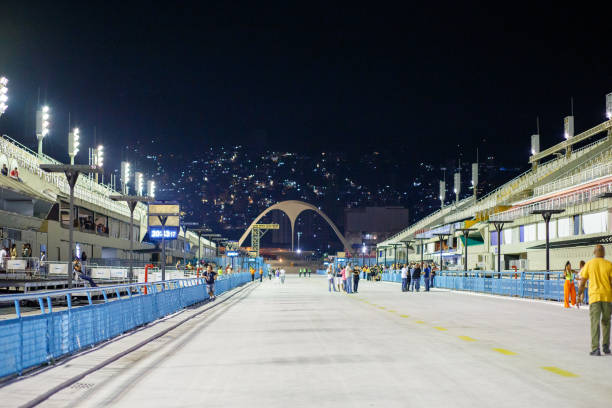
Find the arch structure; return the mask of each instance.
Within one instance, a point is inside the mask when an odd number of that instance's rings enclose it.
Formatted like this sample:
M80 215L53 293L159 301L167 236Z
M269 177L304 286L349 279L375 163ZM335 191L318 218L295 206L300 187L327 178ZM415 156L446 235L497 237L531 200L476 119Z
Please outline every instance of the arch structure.
M294 246L294 228L296 220L301 213L307 210L312 210L318 214L328 223L342 243L346 251L350 251L350 246L344 236L340 232L331 219L317 207L311 204L297 200L290 200L277 203L269 207L256 217L255 219L241 237L237 245L241 247L245 240L250 234L254 224L258 223L260 219L264 217L268 213L273 210L279 210L284 212L289 217L291 228L291 247L293 252Z

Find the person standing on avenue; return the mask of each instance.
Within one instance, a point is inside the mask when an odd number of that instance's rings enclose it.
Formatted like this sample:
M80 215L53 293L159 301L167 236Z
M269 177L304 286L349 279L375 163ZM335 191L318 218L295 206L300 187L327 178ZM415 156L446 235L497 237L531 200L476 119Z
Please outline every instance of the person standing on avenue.
M406 292L407 291L408 277L408 269L405 263L401 269L401 274L402 284L401 288L402 292Z
M610 330L612 307L612 263L605 259L605 248L601 245L596 245L594 252L595 258L586 263L581 272L581 279L579 289L578 304L582 303L586 282L589 282L588 292L589 300L589 312L591 323L591 350L590 355L595 356L600 356L600 324L602 333L602 349L605 354L610 354Z
M354 293L358 293L358 286L360 278L360 271L358 267L354 267L356 268L353 271L353 289Z
M280 273L281 284L284 284L285 282L285 276L286 272L285 272L284 268L281 268Z
M332 292L332 287L333 289L333 291L336 292L336 289L334 283L334 275L333 264L329 264L327 270L328 288L329 292Z
M412 282L411 282L415 291L418 292L420 291L421 270L419 264L416 264L412 273Z
M422 266L424 266L423 271L424 275L425 291L430 291L430 285L431 283L430 278L431 270L428 264L426 263Z
M570 261L567 261L565 265L564 276L565 279L564 284L564 308L570 308L570 302L570 297L572 305L576 306L576 294L574 281L575 277L575 271L572 270Z
M352 293L352 268L351 264L348 264L345 269L346 283L346 290L348 294Z

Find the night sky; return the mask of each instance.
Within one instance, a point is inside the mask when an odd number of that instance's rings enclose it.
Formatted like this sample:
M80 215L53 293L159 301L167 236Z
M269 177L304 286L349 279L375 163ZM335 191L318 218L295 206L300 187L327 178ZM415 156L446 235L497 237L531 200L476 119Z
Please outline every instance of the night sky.
M562 9L556 6L519 8L513 3L451 6L433 2L429 7L408 5L394 7L373 2L343 6L321 3L204 2L194 5L184 2L167 2L161 7L151 2L18 2L0 5L0 73L10 78L9 109L0 120L0 131L35 148L34 117L38 95L53 108L53 127L45 142L45 150L65 161L69 111L73 122L81 127L85 145L93 145L93 126L110 156L119 159L122 145L160 139L160 148L188 154L213 144L240 144L261 148L298 151L345 150L356 153L405 144L413 146L404 158L409 161L457 157L458 146L470 162L479 140L498 141L500 160L510 164L526 164L531 134L535 132L536 116L541 116L543 148L562 140L562 118L570 113L570 96L574 98L577 133L604 120L604 95L612 90L612 57L610 41L609 9Z

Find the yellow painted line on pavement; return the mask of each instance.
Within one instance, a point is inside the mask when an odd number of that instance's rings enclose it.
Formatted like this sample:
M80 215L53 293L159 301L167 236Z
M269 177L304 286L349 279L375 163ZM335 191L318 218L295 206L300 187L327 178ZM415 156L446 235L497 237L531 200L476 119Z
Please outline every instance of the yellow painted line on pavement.
M473 342L477 341L477 340L468 336L459 336L457 337L465 341L469 342Z
M568 371L566 371L557 367L551 366L542 366L544 367L540 367L540 368L564 377L579 377L579 375L573 373Z
M383 310L387 308L383 306L378 306L379 309L383 309Z
M442 331L446 331L449 330L443 327L433 327L437 330Z
M517 355L517 353L511 351L506 349L498 348L491 349L499 353L506 355Z
M388 312L393 313L397 312L394 310L388 310Z
M401 314L400 317L405 318L409 318L410 316L405 314Z
M424 324L426 322L419 320L414 323L420 324Z

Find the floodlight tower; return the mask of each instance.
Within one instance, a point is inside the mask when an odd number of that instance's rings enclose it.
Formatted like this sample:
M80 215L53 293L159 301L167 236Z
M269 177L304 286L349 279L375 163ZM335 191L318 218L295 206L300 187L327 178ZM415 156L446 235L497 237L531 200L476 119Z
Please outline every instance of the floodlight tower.
M69 143L68 152L70 157L70 161L71 165L74 165L74 160L79 150L80 140L80 131L78 127L75 127L72 132L69 132Z
M95 150L94 148L94 163L97 167L101 168L103 167L104 159L104 147L103 145L99 145ZM98 182L98 173L96 173L96 182ZM103 181L103 173L102 175L102 183Z
M135 172L135 186L136 192L138 196L142 196L144 188L144 176L142 172Z
M42 151L43 141L44 137L49 133L50 123L50 109L48 106L44 106L36 112L36 134L38 141L38 154L42 155Z
M0 77L0 117L5 112L8 106L7 104L8 100L8 79L5 77Z
M155 193L156 187L155 181L151 180L150 180L148 181L147 182L147 196L154 198L155 197Z
M130 163L126 161L122 161L121 164L121 178L122 192L124 195L128 195L129 191L130 171Z

